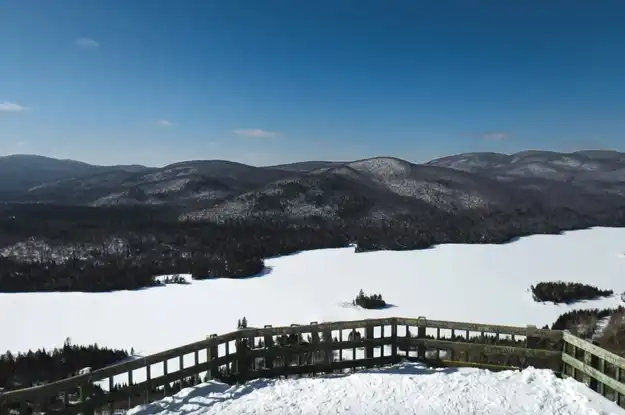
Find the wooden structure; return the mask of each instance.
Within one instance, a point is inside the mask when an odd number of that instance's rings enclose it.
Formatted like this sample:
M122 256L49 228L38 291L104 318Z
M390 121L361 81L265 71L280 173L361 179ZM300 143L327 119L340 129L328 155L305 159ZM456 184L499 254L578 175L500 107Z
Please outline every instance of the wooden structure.
M402 318L386 318L281 327L248 328L221 335L212 335L203 340L142 358L125 362L36 387L0 393L0 415L38 412L72 414L110 413L154 401L175 393L181 388L212 379L230 382L244 382L255 378L286 376L305 376L383 366L397 363L404 359L423 361L433 366L471 366L497 370L531 366L550 369L567 376L574 377L608 398L621 403L620 397L625 394L625 385L621 380L625 360L588 342L562 331L521 327L429 320L421 317L416 319Z

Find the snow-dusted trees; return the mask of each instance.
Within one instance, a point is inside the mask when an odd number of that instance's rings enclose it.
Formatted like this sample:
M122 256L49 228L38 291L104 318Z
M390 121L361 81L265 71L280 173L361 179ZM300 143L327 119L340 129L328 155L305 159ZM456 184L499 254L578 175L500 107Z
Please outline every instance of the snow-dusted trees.
M362 289L361 289L359 293L353 301L353 304L364 308L371 309L375 309L382 308L386 307L386 303L383 299L381 294L366 295Z

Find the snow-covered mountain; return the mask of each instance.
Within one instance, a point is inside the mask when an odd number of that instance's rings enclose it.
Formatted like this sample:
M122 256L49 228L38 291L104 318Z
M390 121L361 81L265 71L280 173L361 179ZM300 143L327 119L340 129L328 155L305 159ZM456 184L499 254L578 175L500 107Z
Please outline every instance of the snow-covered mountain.
M413 164L396 158L380 157L352 162L314 170L298 176L269 183L265 186L219 202L213 206L182 215L187 219L203 219L216 220L250 215L257 216L287 215L291 217L318 216L336 219L346 213L352 216L356 213L363 217L391 217L396 214L409 213L431 208L447 211L484 207L490 205L505 207L526 205L530 195L523 197L510 186L492 179L457 170L442 167Z
M625 154L614 151L583 151L571 153L561 153L545 151L527 151L508 155L493 153L467 153L446 157L428 162L428 165L443 167L447 167L497 178L501 180L535 179L550 180L583 186L588 184L603 183L603 189L610 189L606 185L613 184L618 193L623 196L625 187Z
M137 166L94 166L74 161L49 159L37 156L13 156L0 158L0 201L27 201L101 206L125 204L146 204L178 206L184 218L219 219L244 215L275 215L336 217L349 210L358 210L361 215L391 216L397 213L412 212L428 207L450 211L491 206L506 208L521 208L525 205L539 203L544 205L583 209L625 204L625 152L589 150L572 153L529 151L512 154L486 153L467 153L436 159L424 164L416 164L393 157L380 157L344 162L312 161L266 167L258 167L222 160L198 160L181 162L160 168Z

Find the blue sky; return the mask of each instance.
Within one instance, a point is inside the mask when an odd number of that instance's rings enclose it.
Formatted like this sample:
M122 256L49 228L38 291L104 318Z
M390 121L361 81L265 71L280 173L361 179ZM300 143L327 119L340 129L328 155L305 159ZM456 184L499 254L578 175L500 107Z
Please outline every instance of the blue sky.
M3 0L0 28L0 154L29 153L76 159L99 164L136 163L158 166L185 159L227 159L258 165L313 159L345 160L386 154L418 162L467 150L512 152L530 149L569 151L591 148L625 149L625 1L580 1L510 0L506 1L280 0Z

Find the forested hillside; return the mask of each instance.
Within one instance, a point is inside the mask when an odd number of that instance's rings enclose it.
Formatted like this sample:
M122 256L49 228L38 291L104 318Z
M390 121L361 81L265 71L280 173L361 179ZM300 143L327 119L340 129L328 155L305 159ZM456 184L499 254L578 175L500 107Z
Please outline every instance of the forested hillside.
M357 252L385 249L399 250L420 249L443 243L504 243L524 235L553 233L592 226L625 226L625 208L585 215L568 209L520 209L509 211L478 209L454 214L437 209L425 209L410 215L397 216L390 220L374 220L346 214L337 220L325 220L315 217L304 220L291 220L278 217L264 220L233 220L220 223L206 222L178 222L176 210L151 207L89 207L35 204L31 205L4 205L0 212L0 292L58 291L106 291L139 288L159 284L153 279L157 274L192 273L197 279L208 276L236 278L249 276L261 272L265 258L304 250L345 246L355 243Z

